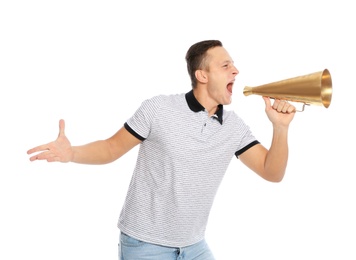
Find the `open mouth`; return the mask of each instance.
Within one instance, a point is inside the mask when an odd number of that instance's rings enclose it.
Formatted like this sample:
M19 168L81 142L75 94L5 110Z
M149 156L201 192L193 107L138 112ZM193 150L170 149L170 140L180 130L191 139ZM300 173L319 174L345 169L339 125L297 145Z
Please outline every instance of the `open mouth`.
M228 94L232 94L233 84L233 82L230 82L227 86L227 91L230 93Z

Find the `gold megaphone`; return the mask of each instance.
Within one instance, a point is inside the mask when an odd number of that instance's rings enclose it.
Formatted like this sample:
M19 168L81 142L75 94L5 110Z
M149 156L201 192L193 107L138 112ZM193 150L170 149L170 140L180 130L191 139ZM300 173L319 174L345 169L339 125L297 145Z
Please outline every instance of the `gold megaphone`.
M304 103L302 111L304 110L305 105L323 105L326 109L330 106L332 95L332 83L331 76L328 70L324 69L323 71L283 80L271 83L253 87L247 86L244 88L243 93L246 96L254 94L264 96L270 97L271 98Z

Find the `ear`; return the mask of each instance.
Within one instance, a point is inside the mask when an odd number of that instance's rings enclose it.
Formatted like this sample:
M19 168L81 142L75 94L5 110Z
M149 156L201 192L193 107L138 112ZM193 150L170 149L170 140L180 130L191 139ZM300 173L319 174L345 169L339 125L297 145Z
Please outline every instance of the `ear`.
M195 72L195 76L199 82L203 83L207 83L208 81L208 77L204 70L196 70Z

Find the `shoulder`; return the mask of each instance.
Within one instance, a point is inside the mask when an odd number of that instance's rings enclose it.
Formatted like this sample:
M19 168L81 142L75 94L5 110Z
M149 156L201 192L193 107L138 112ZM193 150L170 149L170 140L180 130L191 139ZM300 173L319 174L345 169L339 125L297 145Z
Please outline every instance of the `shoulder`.
M224 122L227 121L234 123L239 122L244 123L244 120L233 110L227 110L224 106L223 115Z
M225 110L225 108L224 107L223 116L223 120L225 127L238 131L246 132L250 131L250 126L245 122L243 118L238 115L235 111L231 110Z
M161 107L170 106L180 105L184 100L185 94L181 93L177 94L162 94L151 97L147 99L142 102L142 105L157 107Z
M185 94L183 93L179 93L177 94L162 94L151 97L149 100L164 102L168 102L176 100L180 100L184 98Z

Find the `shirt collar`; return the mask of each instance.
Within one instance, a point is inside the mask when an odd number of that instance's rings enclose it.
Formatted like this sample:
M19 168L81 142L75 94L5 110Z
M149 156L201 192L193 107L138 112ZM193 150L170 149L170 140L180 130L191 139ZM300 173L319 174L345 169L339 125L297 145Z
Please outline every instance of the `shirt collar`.
M193 91L194 90L192 90L185 94L185 96L186 100L189 107L193 112L196 112L205 111L205 109L198 101L195 97ZM215 118L222 126L223 120L223 105L219 104L217 110L213 116L213 118Z

